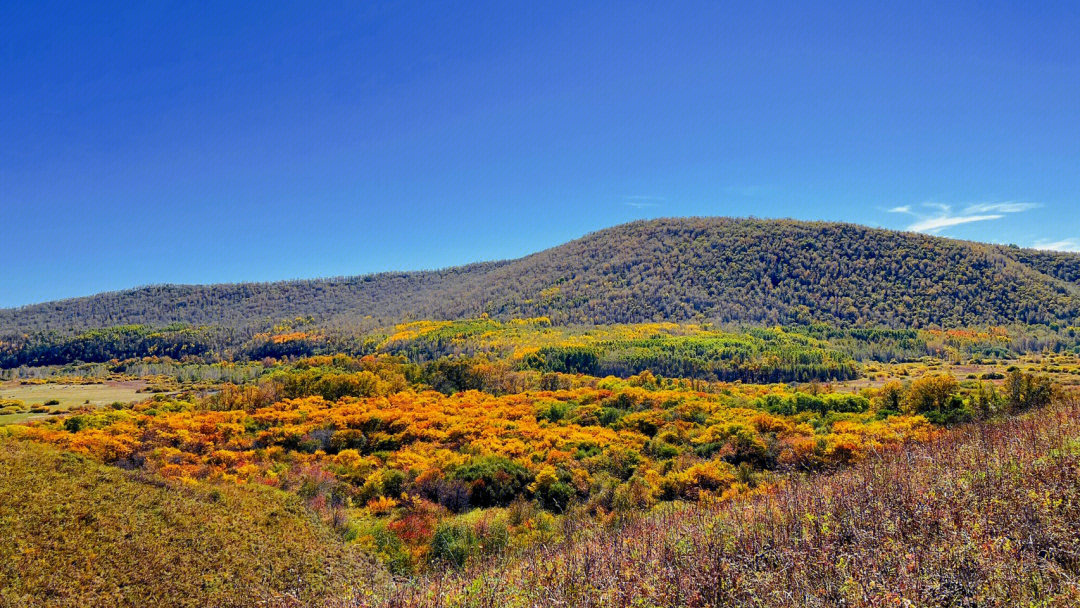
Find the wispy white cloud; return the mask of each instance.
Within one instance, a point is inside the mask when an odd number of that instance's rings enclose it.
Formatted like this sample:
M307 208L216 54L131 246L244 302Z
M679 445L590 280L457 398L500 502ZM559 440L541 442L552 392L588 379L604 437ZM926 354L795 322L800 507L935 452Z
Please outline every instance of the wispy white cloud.
M937 217L931 217L922 219L908 226L908 230L916 232L923 232L932 234L936 234L942 229L947 227L982 221L1001 219L1004 216L1000 214L991 214L989 215L973 215L951 216L945 215Z
M910 231L937 234L945 228L964 224L1002 219L1006 214L1022 212L1042 206L1036 203L1006 201L971 204L966 206L959 212L953 212L952 205L934 202L923 202L921 207L931 211L921 213L914 210L911 205L902 205L889 209L889 213L897 213L914 216L915 221L906 228Z
M997 203L982 203L970 205L965 208L964 212L969 214L976 213L1015 213L1041 207L1042 205L1038 203L1022 202L1001 202Z
M625 196L623 201L625 205L640 209L645 208L656 207L667 200L666 197L642 195L635 195L631 196Z
M1056 251L1076 252L1080 252L1080 241L1074 238L1069 238L1056 241L1040 240L1033 243L1032 247L1036 249Z

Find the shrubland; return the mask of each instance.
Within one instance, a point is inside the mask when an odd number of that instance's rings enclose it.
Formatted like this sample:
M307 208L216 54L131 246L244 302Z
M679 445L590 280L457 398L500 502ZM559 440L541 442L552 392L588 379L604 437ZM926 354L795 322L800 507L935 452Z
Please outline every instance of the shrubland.
M138 404L92 409L6 429L6 434L90 456L93 460L171 480L273 487L298 497L344 538L365 548L396 573L417 573L445 563L455 566L565 537L561 522L571 515L610 524L665 504L723 501L756 491L793 472L831 472L887 448L930 440L942 425L991 418L1045 406L1053 395L1048 378L1014 369L999 382L959 383L952 375L939 373L852 392L828 385L744 384L658 377L647 371L624 378L494 368L492 363L468 363L458 373L501 379L491 385L507 386L507 373L519 384L516 392L498 393L469 390L442 393L431 389L432 369L392 356L354 358L338 355L302 359L268 373L260 383L226 384L206 395L158 396Z
M396 587L378 606L542 607L547 606L797 607L958 606L1074 606L1080 603L1080 483L1080 403L1074 395L1040 410L1015 417L964 425L935 434L929 441L879 451L835 475L791 476L739 501L667 507L612 529L580 521L573 539L536 546L510 560L481 563L468 570L437 573Z

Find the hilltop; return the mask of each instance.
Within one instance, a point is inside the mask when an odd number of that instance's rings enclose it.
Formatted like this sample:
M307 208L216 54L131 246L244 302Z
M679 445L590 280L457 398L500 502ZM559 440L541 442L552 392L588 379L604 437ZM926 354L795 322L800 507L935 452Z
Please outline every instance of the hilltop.
M770 324L824 321L836 324L911 327L1022 323L1035 324L1074 323L1080 315L1080 255L963 241L842 223L720 218L684 218L634 222L595 232L574 241L515 260L481 263L433 271L385 273L352 277L279 282L208 285L157 285L0 311L0 329L5 331L70 330L134 323L157 325L179 322L240 328L308 314L324 325L349 326L362 322L389 323L418 318L455 319L487 314L499 318L547 316L555 323L627 323L663 320L703 320Z

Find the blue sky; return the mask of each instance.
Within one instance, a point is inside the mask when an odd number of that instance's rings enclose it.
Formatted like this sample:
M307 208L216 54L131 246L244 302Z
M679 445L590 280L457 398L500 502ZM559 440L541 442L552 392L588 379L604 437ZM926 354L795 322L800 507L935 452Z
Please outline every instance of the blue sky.
M848 3L352 3L4 3L0 13L0 208L4 252L0 307L149 284L268 280L435 267L520 256L616 223L658 216L721 215L839 220L979 240L1080 250L1080 3Z

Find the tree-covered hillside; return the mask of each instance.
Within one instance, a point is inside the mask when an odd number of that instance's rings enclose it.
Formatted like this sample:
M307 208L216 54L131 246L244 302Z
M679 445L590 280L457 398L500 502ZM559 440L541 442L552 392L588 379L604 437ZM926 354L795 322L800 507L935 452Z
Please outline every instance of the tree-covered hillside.
M313 315L321 325L351 326L424 318L445 319L472 317L485 313L495 318L547 316L555 323L621 323L666 320L704 320L778 324L823 321L835 324L899 327L1072 323L1080 316L1080 255L1030 250L836 223L716 218L646 220L603 230L554 248L513 261L479 264L442 270L275 283L198 286L155 286L0 311L0 328L6 331L89 328L131 323L159 325L182 322L243 328L300 315Z

